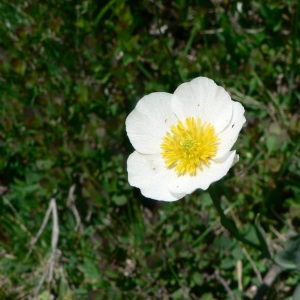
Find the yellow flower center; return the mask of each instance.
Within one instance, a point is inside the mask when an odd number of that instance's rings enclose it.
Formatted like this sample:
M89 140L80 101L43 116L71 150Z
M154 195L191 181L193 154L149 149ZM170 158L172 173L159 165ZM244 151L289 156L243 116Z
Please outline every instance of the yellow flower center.
M171 133L167 132L163 139L161 146L162 151L161 154L165 161L167 168L174 168L179 175L183 175L188 174L195 177L197 169L203 170L203 164L210 166L210 161L216 154L218 147L217 143L219 139L215 133L214 126L209 123L203 123L200 118L196 119L192 117L186 119L184 124L179 120L177 125L171 125Z

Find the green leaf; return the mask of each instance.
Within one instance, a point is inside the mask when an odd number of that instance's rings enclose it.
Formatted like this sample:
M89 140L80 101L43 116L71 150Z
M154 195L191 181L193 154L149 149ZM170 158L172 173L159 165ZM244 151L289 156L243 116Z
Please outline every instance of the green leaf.
M96 280L98 281L102 279L102 277L98 268L93 260L86 258L85 260L84 258L84 263L79 267L82 271L84 274L86 280Z
M126 204L127 203L127 199L126 196L122 195L113 195L112 200L116 205L121 206Z
M203 279L202 275L198 272L197 271L193 273L192 278L194 283L198 285L201 285L203 283Z
M266 235L264 230L260 224L259 220L259 216L258 214L255 220L255 224L254 226L256 234L260 244L263 256L269 258L271 257L266 239Z
M276 263L284 269L289 270L296 270L300 271L300 234L294 236L287 241L283 250L276 255L275 258Z
M51 298L51 296L49 292L47 291L45 291L41 293L38 297L39 300L50 300Z
M300 298L300 284L298 284L293 294L292 300L299 300Z

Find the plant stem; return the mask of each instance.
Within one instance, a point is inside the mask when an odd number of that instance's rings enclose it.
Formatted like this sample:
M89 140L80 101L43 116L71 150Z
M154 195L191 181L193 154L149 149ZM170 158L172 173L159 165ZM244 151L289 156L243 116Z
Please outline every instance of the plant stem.
M257 250L262 251L259 245L256 244L244 237L238 230L234 221L230 219L224 214L223 209L222 209L220 204L220 200L213 187L210 187L209 190L208 190L213 203L220 217L221 224L239 241L252 247L256 249Z

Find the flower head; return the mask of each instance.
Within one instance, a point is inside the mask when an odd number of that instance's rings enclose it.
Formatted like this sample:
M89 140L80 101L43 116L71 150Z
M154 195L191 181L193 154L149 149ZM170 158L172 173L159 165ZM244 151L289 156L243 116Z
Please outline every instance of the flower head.
M238 155L231 150L245 121L243 106L239 102L232 101L228 93L221 87L216 85L213 80L203 77L198 77L190 82L181 84L173 94L159 92L150 94L142 98L126 119L126 129L130 140L136 151L129 156L127 163L130 184L139 188L144 196L157 200L174 201L179 199L199 188L204 190L208 188L210 184L225 176L232 165L238 161Z

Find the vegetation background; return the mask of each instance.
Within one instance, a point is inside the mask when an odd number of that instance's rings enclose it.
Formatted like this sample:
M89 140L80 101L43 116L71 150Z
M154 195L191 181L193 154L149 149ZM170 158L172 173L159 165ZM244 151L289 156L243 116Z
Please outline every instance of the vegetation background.
M205 299L253 299L264 278L274 265L273 258L285 248L280 269L264 299L292 299L296 300L299 280L300 175L300 73L299 4L298 0L234 1L225 0L173 1L149 0L138 1L120 0L95 1L53 0L38 1L32 0L0 0L0 193L0 299ZM130 187L127 181L126 159L133 150L127 138L124 125L125 118L142 96L155 91L173 92L177 86L198 76L208 76L229 91L233 99L241 102L245 106L247 122L235 147L240 155L240 161L216 187L224 210L246 237L267 245L267 254L238 242L221 225L208 193L200 190L178 202L166 203L145 199L138 189ZM285 246L285 241L295 235L293 239ZM257 236L257 227L262 234Z

